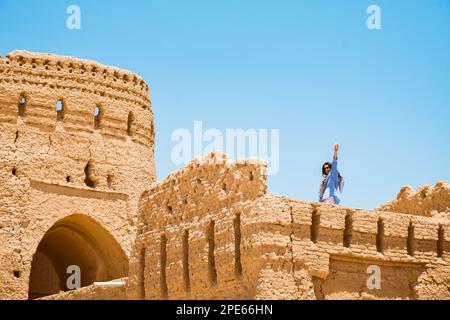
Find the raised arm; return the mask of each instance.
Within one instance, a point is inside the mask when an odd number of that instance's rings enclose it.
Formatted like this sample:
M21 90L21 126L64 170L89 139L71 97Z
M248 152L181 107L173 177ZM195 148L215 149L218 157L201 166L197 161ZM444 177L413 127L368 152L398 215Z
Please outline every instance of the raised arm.
M339 177L338 171L338 167L337 169L338 163L337 164L338 156L338 152L339 146L340 145L336 144L334 146L334 156L330 173L329 182L330 186L333 186L333 188L338 188L338 175Z
M334 146L334 160L338 160L338 152L339 146L340 145L336 144Z

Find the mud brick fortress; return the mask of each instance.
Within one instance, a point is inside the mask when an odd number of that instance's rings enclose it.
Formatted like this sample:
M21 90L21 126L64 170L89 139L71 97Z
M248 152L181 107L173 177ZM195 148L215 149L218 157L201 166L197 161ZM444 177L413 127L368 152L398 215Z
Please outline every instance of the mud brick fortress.
M135 74L89 61L46 54L15 51L0 59L0 299L371 299L450 299L450 186L443 182L413 190L407 186L401 189L396 199L374 210L367 210L302 201L268 193L265 163L258 161L230 161L223 153L213 153L202 159L195 159L187 166L171 174L163 181L156 181L154 154L154 123L148 87L144 80ZM81 271L81 289L69 290L66 286L69 265L78 265ZM368 288L367 283L369 266L380 267L380 288ZM113 287L93 285L111 280L122 281L124 286Z

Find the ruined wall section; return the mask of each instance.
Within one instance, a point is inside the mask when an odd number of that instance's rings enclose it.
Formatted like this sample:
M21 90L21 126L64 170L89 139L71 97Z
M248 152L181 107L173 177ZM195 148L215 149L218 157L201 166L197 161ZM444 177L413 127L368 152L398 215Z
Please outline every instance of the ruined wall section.
M417 215L432 216L438 214L450 217L450 185L445 181L439 181L435 186L427 185L422 186L415 191L411 186L404 186L399 192L395 200L385 203L376 210L415 214Z
M26 298L30 265L34 252L45 232L57 221L71 214L87 214L94 218L113 235L128 256L135 236L139 195L155 180L153 115L151 110L148 86L143 79L132 73L86 60L22 51L15 51L0 59L0 240L2 246L0 253L0 298ZM100 111L98 116L93 115L97 107Z
M239 226L246 225L246 215L253 200L264 195L267 189L266 180L266 164L254 161L240 161L229 163L224 155L212 153L204 159L195 159L186 167L171 174L163 181L152 186L150 190L143 195L140 207L141 226L130 262L128 296L133 299L218 299L231 297L250 298L252 295L246 285L248 283L247 264L260 264L258 260L245 255L246 245L240 242L241 237L245 239L245 229Z

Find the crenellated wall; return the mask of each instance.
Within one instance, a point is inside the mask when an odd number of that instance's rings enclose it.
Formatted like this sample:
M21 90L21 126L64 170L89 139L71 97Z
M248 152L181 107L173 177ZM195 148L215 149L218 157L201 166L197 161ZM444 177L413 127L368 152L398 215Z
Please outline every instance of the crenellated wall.
M155 180L154 145L154 127L148 87L142 78L130 72L75 58L21 51L15 51L0 59L0 166L0 281L0 298L28 298L32 258L38 251L50 255L55 254L55 242L71 239L66 244L95 252L96 262L79 256L80 261L89 266L90 280L97 278L111 279L127 275L128 259L136 231L138 202L140 194ZM113 238L105 243L117 242L116 254L118 271L108 274L106 265L114 260L113 254L106 254L96 238L102 229ZM90 219L77 219L79 214ZM46 283L41 279L36 279L36 283ZM51 291L59 288L46 288Z
M230 241L234 228L238 223L238 214L254 200L266 193L266 167L259 162L244 161L229 163L224 155L214 153L203 159L195 159L187 167L173 173L163 181L155 184L142 196L140 204L140 226L130 263L129 284L129 297L155 299L167 297L173 298L202 298L208 293L213 297L227 297L229 290L237 290L236 283L232 281L240 271L235 268L234 249L235 243ZM211 285L214 283L228 283L225 287ZM239 294L247 295L245 289ZM145 274L145 289L143 283ZM211 286L217 289L211 291ZM161 263L167 267L162 268ZM163 269L165 274L160 274Z
M421 217L413 215L342 207L324 204L309 203L290 199L284 199L292 212L293 230L291 236L293 248L294 261L296 268L304 268L308 275L313 283L313 290L315 298L340 299L370 299L374 298L393 299L397 298L408 299L421 299L450 298L450 274L448 269L450 245L450 220L443 218ZM371 290L367 287L368 273L368 266L378 266L381 270L381 290ZM447 281L438 282L430 279L432 273L438 273ZM432 294L426 291L431 287L436 287Z
M141 198L139 231L131 259L127 297L134 299L417 299L450 298L449 252L450 248L450 221L444 217L439 218L351 208L301 201L266 193L265 164L254 162L227 162L223 155L212 154L202 160L193 161L189 166L172 174L163 182L154 184ZM370 266L379 266L381 273L381 290L372 290L367 287Z

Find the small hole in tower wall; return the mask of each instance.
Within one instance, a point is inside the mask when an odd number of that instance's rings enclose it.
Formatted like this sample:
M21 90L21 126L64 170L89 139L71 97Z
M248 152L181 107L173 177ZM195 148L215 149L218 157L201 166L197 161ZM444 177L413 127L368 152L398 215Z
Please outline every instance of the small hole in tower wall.
M113 182L113 176L112 174L108 174L107 176L107 180L108 188L112 188Z
M69 183L71 182L71 177L69 176L66 177L66 182Z
M20 278L21 274L21 272L16 270L14 272L13 270L14 277L19 278Z
M17 176L17 169L15 168L12 169L12 174L13 176Z
M100 106L96 106L94 110L94 129L96 130L100 129L102 113L102 110Z
M56 106L57 117L57 121L62 121L64 118L64 104L62 100L58 100Z

